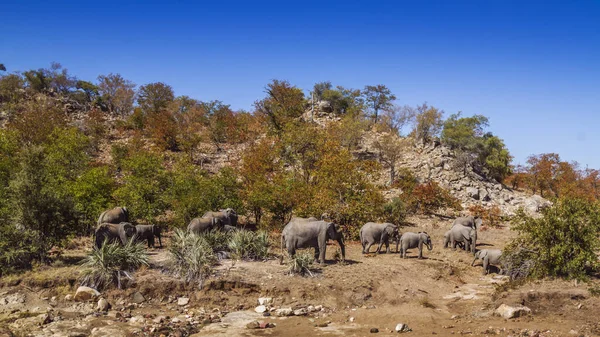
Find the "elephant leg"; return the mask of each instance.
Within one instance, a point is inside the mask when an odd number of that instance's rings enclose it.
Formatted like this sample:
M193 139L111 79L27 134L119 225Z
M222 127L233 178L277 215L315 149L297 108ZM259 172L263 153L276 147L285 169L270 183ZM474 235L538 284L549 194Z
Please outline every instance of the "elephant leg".
M319 263L322 265L325 264L326 250L326 245L320 249Z
M483 261L483 274L485 275L489 273L489 258L486 256Z
M423 246L423 242L421 241L419 241L419 245L418 246L419 252L418 259L422 259L423 258L422 254Z
M320 250L318 246L316 247L315 248L314 257L314 261L317 262L319 262L320 254Z
M372 243L368 243L366 246L365 253L368 254L372 245L374 244Z
M383 243L383 241L380 241L378 247L376 251L376 253L380 253Z
M291 244L287 246L288 255L291 257L294 257L295 255L295 249Z
M389 254L390 252L390 246L389 241L386 240L385 242L386 248L386 254Z
M453 239L451 239L451 246L453 250L456 250L457 241L456 241Z
M148 243L149 248L154 248L155 244L154 241L154 237L153 235L149 238Z
M159 234L158 238L159 242L159 247L162 248L163 247L162 244L161 237Z

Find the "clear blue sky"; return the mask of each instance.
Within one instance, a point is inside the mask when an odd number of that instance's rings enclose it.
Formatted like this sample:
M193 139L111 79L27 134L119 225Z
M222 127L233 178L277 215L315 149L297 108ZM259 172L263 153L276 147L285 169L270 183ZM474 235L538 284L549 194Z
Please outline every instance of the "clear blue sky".
M193 1L171 1L163 4L125 1L64 2L60 1L14 1L3 2L0 13L0 60L10 71L46 67L53 61L59 62L79 78L91 80L100 74L119 73L139 85L160 80L172 85L178 95L188 95L201 100L221 100L237 109L251 109L253 102L263 96L264 86L272 79L285 79L307 91L315 82L327 80L346 87L361 88L368 84L385 84L397 95L399 104L415 105L425 101L450 113L462 111L464 115L481 114L490 117L490 130L504 139L516 162L524 163L527 155L556 151L564 159L600 169L600 6L600 1L365 1L212 1L200 4Z

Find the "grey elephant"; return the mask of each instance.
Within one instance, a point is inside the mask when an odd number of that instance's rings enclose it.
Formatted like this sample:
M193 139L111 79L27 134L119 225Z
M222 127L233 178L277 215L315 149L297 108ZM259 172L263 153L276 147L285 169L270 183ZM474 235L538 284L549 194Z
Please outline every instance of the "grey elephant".
M456 226L461 226L468 227L476 229L479 229L482 223L482 219L478 217L469 216L467 217L459 217L455 219L452 225L452 228Z
M298 218L293 218L283 229L281 237L281 242L282 258L284 246L286 247L289 255L294 256L297 249L302 248L309 248L311 247L315 249L315 259L321 264L325 264L326 248L327 240L335 240L339 243L343 261L345 258L345 247L342 233L338 231L338 226L331 222L317 220Z
M407 250L413 248L419 248L419 253L418 258L421 259L423 258L422 252L424 243L430 252L433 248L430 236L425 232L413 233L415 232L408 232L403 234L400 238L400 246L401 248L400 255L402 258L406 258Z
M135 226L130 223L122 222L118 224L103 223L98 226L95 231L95 247L100 249L105 241L111 243L120 243L124 245L127 244L130 239L136 236L137 231Z
M213 217L207 218L209 217L203 217L197 218L192 219L188 226L188 232L198 234L209 231L215 229L219 229L219 230L223 228L223 222L219 218Z
M205 213L202 217L203 218L216 218L220 220L223 224L224 225L237 226L238 216L234 209L228 208L226 209L222 209L216 212L210 211Z
M475 253L475 257L472 263L473 267L478 259L482 260L483 266L483 273L488 274L492 265L497 267L500 269L500 273L502 273L501 268L501 263L502 251L498 249L483 249Z
M444 248L447 248L449 244L454 249L456 249L457 244L464 244L464 250L470 251L475 254L475 250L477 241L477 230L473 228L462 226L454 226L448 231L444 235Z
M122 222L129 222L129 213L127 207L116 207L109 210L104 211L100 216L97 222L98 225L105 223L118 224Z
M360 233L360 239L363 250L363 254L369 253L370 247L374 244L378 243L379 244L375 253L379 253L384 243L386 246L386 253L390 253L389 244L391 239L396 241L396 252L398 252L399 238L399 232L398 227L390 223L379 223L369 222L362 226Z
M159 241L159 247L162 248L161 233L162 231L160 226L154 225L136 225L136 236L137 240L142 241L147 241L148 247L154 248L155 242L155 236Z

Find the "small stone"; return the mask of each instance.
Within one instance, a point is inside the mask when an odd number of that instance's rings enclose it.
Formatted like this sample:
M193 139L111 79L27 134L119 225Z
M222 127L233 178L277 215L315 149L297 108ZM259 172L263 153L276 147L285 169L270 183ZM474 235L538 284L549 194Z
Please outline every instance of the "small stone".
M451 319L455 320L453 319L458 319L461 317L458 315L452 315L454 316L451 316Z
M133 303L138 304L142 303L146 301L145 297L139 292L135 292L133 295L132 300Z
M290 308L280 308L282 309L277 309L275 312L276 316L283 317L287 316L291 316L293 314L293 310Z
M355 320L355 318L353 317L349 317L349 322L354 322Z
M73 297L71 294L67 294L64 299L66 300L64 301L70 301L74 298Z
M323 322L315 324L316 327L327 327L329 324L329 322Z
M307 314L307 310L305 308L301 308L296 310L292 313L296 316L303 316Z
M270 312L264 312L263 315L264 317L268 317L272 315L271 314Z
M172 319L171 318L171 323L179 323L182 321L178 318L176 317ZM210 323L210 320L209 321Z
M76 291L76 292L73 298L76 301L87 301L94 298L98 297L100 294L97 290L89 287L84 286L80 286Z
M131 317L129 322L132 324L139 324L141 325L145 323L145 318L142 316L140 315L136 315L138 316Z
M247 324L246 323L246 328L249 329L256 329L260 328L260 323L258 321L255 321L251 322Z
M258 298L258 303L261 305L269 305L273 303L273 298L269 297L260 297L262 298Z
M264 313L268 310L267 309L265 305L260 305L255 308L255 312L260 313Z
M260 329L273 328L275 327L275 324L273 323L265 322L261 322L259 326Z
M370 331L370 333L378 333L379 332L378 328L371 328Z
M97 306L97 311L104 312L108 311L110 308L111 307L109 303L106 299L102 298L98 301Z
M159 324L164 322L166 319L166 317L164 316L157 316L157 317L153 319L153 323Z
M316 310L314 306L311 305L307 307L307 311L310 313L315 312Z
M395 331L399 333L409 332L413 330L409 328L408 325L401 323L400 323L396 325Z
M323 310L323 306L322 305L318 305L316 306L315 307L315 311L321 311Z
M501 304L495 311L496 314L506 319L516 318L522 316L526 315L531 313L531 309L525 306L518 306L514 307L506 305L507 304Z
M180 297L179 299L178 297L177 304L180 306L184 306L188 304L189 302L189 298L184 297Z
M578 332L577 331L572 329L572 330L569 331L569 334L572 335L578 335Z

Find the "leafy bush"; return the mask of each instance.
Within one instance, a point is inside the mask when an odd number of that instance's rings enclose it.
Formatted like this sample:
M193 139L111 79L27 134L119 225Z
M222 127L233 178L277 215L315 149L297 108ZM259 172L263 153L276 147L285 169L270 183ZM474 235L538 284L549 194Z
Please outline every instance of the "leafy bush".
M201 286L204 279L209 272L211 267L216 261L216 257L214 254L213 249L204 237L177 229L172 239L169 251L169 255L170 269L176 276L184 278L188 282L197 282Z
M414 188L412 195L412 200L409 199L409 202L412 202L416 210L424 214L431 214L437 211L441 208L451 208L457 210L461 210L462 208L458 199L453 196L446 190L441 187L435 182L432 181L427 183L418 185Z
M244 230L238 230L233 233L228 243L228 247L234 258L248 260L263 260L268 257L269 241L268 233L261 231L255 232Z
M213 229L213 230L202 233L201 235L210 247L212 247L213 252L215 253L223 251L229 251L229 241L231 237L231 234L217 229Z
M533 261L531 276L536 278L547 277L564 277L570 279L585 279L587 275L597 270L600 266L596 253L600 248L600 205L579 199L569 199L565 198L557 201L553 206L542 211L543 216L537 219L527 216L522 209L517 214L513 220L512 229L518 232L519 236L508 245L505 256L514 256L522 261Z
M314 255L308 251L304 250L296 253L293 257L291 257L287 264L288 266L288 270L289 274L294 275L299 275L303 276L308 275L313 276L310 270L310 266L314 263Z
M398 225L402 224L406 217L408 212L407 208L405 204L401 199L396 197L384 205L384 213L385 221Z
M131 239L125 246L116 243L110 244L106 242L99 248L95 248L83 261L82 268L82 284L90 286L99 289L103 289L115 284L121 290L124 280L133 280L132 272L143 266L148 266L149 258L143 244L137 244Z
M496 204L491 207L485 207L480 204L472 206L468 208L471 215L481 217L484 225L492 227L499 227L502 220L500 208Z

